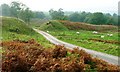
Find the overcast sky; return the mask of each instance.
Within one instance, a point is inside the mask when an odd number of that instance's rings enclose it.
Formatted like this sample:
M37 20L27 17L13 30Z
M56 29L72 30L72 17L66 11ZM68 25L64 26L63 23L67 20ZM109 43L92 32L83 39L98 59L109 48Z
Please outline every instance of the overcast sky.
M9 4L13 1L17 1L22 2L22 3L27 5L31 10L36 11L49 11L50 9L59 10L57 9L61 8L65 11L80 11L95 12L100 12L111 13L115 13L113 12L117 13L118 11L118 4L119 0L0 0L0 4L7 3L5 4Z

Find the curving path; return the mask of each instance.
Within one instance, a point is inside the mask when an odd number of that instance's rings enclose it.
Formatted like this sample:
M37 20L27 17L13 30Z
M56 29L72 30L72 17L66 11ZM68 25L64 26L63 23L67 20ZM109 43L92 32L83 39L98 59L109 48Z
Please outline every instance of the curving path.
M34 29L34 30L42 35L48 40L52 43L58 45L63 45L67 48L72 49L76 47L79 47L79 49L83 49L84 50L88 53L94 55L92 56L100 58L112 64L116 65L120 65L119 63L120 57L115 56L111 55L105 53L99 52L92 50L81 47L68 43L64 42L60 40L59 40L51 35L43 31L37 30L39 29Z

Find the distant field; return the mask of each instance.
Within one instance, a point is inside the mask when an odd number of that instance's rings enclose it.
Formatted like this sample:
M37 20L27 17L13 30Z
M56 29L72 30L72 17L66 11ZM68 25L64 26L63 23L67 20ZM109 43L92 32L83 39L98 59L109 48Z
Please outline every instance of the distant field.
M117 26L109 25L95 25L81 22L74 22L61 20L59 22L61 23L70 30L86 30L95 31L93 30L98 31L118 31L118 27Z
M83 30L94 31L105 32L109 31L116 32L118 31L118 27L117 26L109 25L96 25L85 23L79 22L75 22L60 20L53 20L46 22L46 23L34 25L34 27L39 28L41 30L48 30L55 31L59 31L64 30L62 31L71 30Z
M119 45L117 44L120 44L118 41L118 32L106 32L108 33L104 32L106 33L102 32L98 32L98 34L93 34L92 32L94 31L90 31L80 30L79 31L78 30L79 34L76 33L77 31L55 31L57 32L53 31L50 31L49 33L61 40L62 40L69 43L77 45L83 47L94 50L102 52L109 54L116 55L117 57L118 53L118 49ZM109 36L106 34L113 34L113 36ZM104 38L101 38L101 36L104 36ZM102 41L104 42L101 42Z
M35 27L41 30L43 30L47 32L48 30L49 32L49 33L61 40L66 42L80 46L86 48L102 52L109 54L116 55L117 57L118 53L118 47L120 46L118 46L120 43L118 40L118 33L117 29L119 29L115 26L109 25L94 25L83 23L78 22L62 21L50 21L47 23L43 24L39 27ZM97 31L98 32L97 34L93 34L93 31ZM112 34L112 36L108 36L108 34ZM103 36L104 36L104 38L100 38ZM78 32L79 32L79 34L75 33Z
M28 26L23 22L19 20L14 18L10 18L2 17L2 38L3 36L2 41L6 41L17 40L27 41L31 39L34 39L41 44L46 47L50 47L53 45L48 41L41 35L35 32L33 29Z

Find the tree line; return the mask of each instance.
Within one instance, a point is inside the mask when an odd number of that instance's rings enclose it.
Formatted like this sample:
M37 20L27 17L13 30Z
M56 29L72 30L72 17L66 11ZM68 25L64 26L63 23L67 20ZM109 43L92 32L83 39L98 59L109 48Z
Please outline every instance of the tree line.
M73 12L69 15L65 15L65 12L61 11L64 9L60 9L57 11L51 9L49 12L52 18L52 19L63 20L69 20L75 22L83 22L93 24L100 25L104 24L113 25L118 25L118 15L114 13L112 16L110 13L106 13L106 14L101 12L97 12L93 13L82 11L84 12Z
M0 16L7 16L19 18L23 20L28 23L30 22L31 18L38 18L42 19L45 18L45 14L43 12L35 11L30 10L25 4L19 2L13 1L13 3L12 1L10 5L6 4L2 4L0 7L0 11L2 15Z
M62 8L58 9L57 11L52 9L49 10L49 15L46 15L44 12L40 11L32 11L24 4L19 2L13 1L10 5L6 4L2 4L0 7L1 8L0 12L2 12L2 15L0 16L9 16L19 18L23 20L28 23L29 23L32 18L46 19L61 20L67 20L75 22L83 22L93 24L99 25L103 24L114 25L118 25L118 17L120 17L116 14L114 13L112 16L110 13L106 13L98 12L93 13L82 11L84 12L73 12L69 14L65 14L68 12L64 12Z

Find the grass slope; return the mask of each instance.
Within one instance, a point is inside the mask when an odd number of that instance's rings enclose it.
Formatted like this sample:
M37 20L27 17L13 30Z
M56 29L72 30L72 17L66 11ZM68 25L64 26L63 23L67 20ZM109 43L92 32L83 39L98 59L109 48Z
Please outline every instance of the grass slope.
M59 22L54 20L55 21L49 21L48 23L44 24L41 25L39 29L44 30L56 31L61 30L59 31L64 31L68 30L64 25Z
M119 47L117 43L119 43L120 43L120 42L118 42L118 35L117 28L116 26L108 25L94 25L83 23L78 22L62 21L51 21L47 23L42 25L42 26L39 27L41 28L37 27L39 28L37 29L41 29L46 31L49 30L49 33L61 40L62 40L69 43L84 47L84 48L88 48L89 49L98 51L103 52L109 54L115 55L118 56L118 47ZM99 31L98 34L93 34L92 32L94 31L92 30ZM113 34L113 36L109 36L106 34ZM106 36L103 38L101 38L101 36ZM77 32L80 32L80 34L75 33Z
M48 21L47 23L35 25L34 27L38 28L42 30L43 30L47 31L45 30L53 31L61 31L74 30L81 30L94 31L105 32L103 31L107 32L105 31L110 31L114 32L118 31L118 27L117 26L109 25L95 25L86 23L78 22L74 22L61 20L57 21L59 20L50 20L52 21Z
M3 36L2 41L16 40L16 39L20 40L25 41L32 39L34 39L38 42L42 44L43 46L48 47L52 46L52 44L50 44L50 42L46 40L45 39L43 36L37 33L31 28L23 22L22 21L15 18L1 17L2 19L2 38Z

